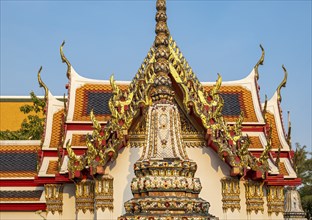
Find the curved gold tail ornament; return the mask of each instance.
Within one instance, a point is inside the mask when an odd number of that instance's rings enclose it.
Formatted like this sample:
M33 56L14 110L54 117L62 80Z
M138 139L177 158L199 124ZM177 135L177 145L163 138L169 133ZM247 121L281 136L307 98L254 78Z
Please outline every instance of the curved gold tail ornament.
M97 154L98 156L98 153L95 147L93 141L95 141L91 139L89 135L87 135L86 138L86 145L88 150L86 152L86 159L87 165L94 167L93 166L95 165L96 161L96 159L95 161Z
M68 154L68 158L69 158L67 167L68 169L68 173L69 171L73 179L74 175L75 177L75 172L83 170L85 166L85 164L81 157L76 155L72 149L71 146L70 141L69 139L66 143L66 149Z
M272 127L270 124L270 128L268 134L266 138L267 138L267 145L266 145L264 150L260 156L259 158L259 162L263 165L261 165L261 169L264 170L264 171L269 169L268 159L269 157L269 153L272 148Z
M277 155L274 163L276 167L277 165L277 168L280 162L280 158L281 148L279 145Z
M48 99L48 91L49 91L45 83L42 81L41 76L42 66L41 66L38 72L37 78L38 76L38 82L40 87L44 88L45 94L45 95L44 97L46 102Z
M258 67L261 65L263 65L264 61L265 53L264 49L260 43L260 47L262 51L261 57L260 58L256 65L254 66L255 72L255 76L256 80L260 80L259 79Z
M277 99L280 103L282 100L281 93L281 89L282 87L286 87L288 73L285 67L284 66L283 64L282 67L284 71L284 76L283 80L280 84L277 89Z
M216 83L213 87L211 91L210 95L213 96L217 94L222 84L222 76L218 73L217 72L218 77L216 81Z
M63 46L65 45L65 41L63 41L60 47L60 52L61 58L63 63L66 63L67 67L67 71L66 75L68 79L70 79L71 73L71 65L67 58L65 56L63 52Z

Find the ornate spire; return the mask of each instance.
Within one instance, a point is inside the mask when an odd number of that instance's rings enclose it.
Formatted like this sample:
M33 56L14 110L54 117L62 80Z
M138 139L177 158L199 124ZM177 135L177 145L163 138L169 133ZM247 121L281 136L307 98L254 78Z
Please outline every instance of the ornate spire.
M170 71L169 66L169 58L170 54L169 43L169 31L167 25L166 4L166 0L157 0L156 7L157 11L155 19L156 23L155 31L156 35L154 43L156 48L155 57L156 60L153 67L156 74L156 77L154 81L154 88L151 95L153 101L158 101L163 100L171 101L173 97L174 93L172 90L172 84L171 80L169 76Z

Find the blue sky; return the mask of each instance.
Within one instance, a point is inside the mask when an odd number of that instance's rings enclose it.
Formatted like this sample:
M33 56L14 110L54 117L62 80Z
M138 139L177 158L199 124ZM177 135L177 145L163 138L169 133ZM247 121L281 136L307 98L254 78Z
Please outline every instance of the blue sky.
M62 95L67 92L64 86L67 82L66 73L66 65L62 63L59 54L59 47L63 40L67 40L64 50L67 57L78 73L85 77L99 79L108 79L113 72L117 80L131 80L146 55L154 40L155 14L155 1L5 1L1 0L1 96L14 95L28 95L31 90L38 95L43 95L43 90L38 87L37 74L39 67L43 65L42 78L54 95ZM287 119L287 111L291 111L292 131L292 141L311 148L311 98L311 1L168 1L167 5L168 23L171 34L196 74L201 81L215 81L220 72L224 81L235 80L246 77L257 62L261 54L259 44L262 44L266 52L264 66L260 66L260 93L262 103L266 93L270 99L283 78L282 63L287 68L289 75L286 87L282 89L282 106L285 123Z

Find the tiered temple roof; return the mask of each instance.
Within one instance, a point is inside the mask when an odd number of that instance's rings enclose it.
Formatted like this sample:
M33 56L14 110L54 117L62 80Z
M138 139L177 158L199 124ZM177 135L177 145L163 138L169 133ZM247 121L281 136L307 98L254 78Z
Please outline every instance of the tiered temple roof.
M290 137L284 129L281 111L281 99L280 88L286 84L286 78L281 84L271 99L262 103L259 96L258 69L264 60L264 51L262 47L262 54L258 62L247 76L242 80L223 82L220 75L216 82L200 82L184 57L173 38L168 35L168 48L163 51L159 51L157 35L155 41L134 78L131 82L115 81L113 77L109 80L97 80L84 78L76 72L63 53L64 42L61 47L61 57L67 66L68 88L67 102L60 102L50 93L38 74L40 86L45 87L46 109L46 115L44 138L40 141L1 141L0 156L1 160L0 175L1 190L0 194L2 210L32 210L45 209L45 199L42 193L46 184L59 184L83 181L105 173L105 168L113 162L121 149L127 146L134 147L144 146L148 107L158 100L152 98L170 95L164 86L157 92L153 90L166 83L156 81L170 80L175 95L172 101L178 108L180 116L182 137L186 147L203 147L212 148L231 169L231 176L264 182L269 186L299 185L301 181L295 173L292 160L294 154L290 144ZM166 55L158 53L168 53L168 74L160 74L163 78L159 79L157 68L164 68L159 57ZM167 14L160 13L160 22ZM159 22L157 28L166 28ZM17 204L13 209L12 201Z

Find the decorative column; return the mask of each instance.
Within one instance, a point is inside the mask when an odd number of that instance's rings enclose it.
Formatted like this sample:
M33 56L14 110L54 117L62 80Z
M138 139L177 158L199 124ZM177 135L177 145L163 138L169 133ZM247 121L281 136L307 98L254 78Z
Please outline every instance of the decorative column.
M76 213L78 214L81 209L84 214L88 209L92 214L94 211L94 181L87 179L85 179L77 183L76 184L76 194L75 192L76 198Z
M52 212L53 215L56 211L57 212L60 214L62 213L63 199L63 185L61 184L45 184L44 186L45 192L45 196L47 208L46 211L48 212Z
M257 215L258 211L264 212L262 211L264 211L263 190L263 182L257 182L249 180L245 184L244 182L245 187L246 207L248 215L249 213L250 215L253 210Z
M268 212L270 216L273 212L277 215L276 216L281 212L282 213L284 213L284 186L268 186L267 189L267 200Z
M236 208L239 211L241 209L240 202L240 191L239 180L235 178L226 177L222 179L221 178L222 188L222 193L223 211L227 213L227 209L231 209L232 213Z
M95 180L95 195L96 209L100 209L99 208L104 212L106 208L111 211L113 211L113 186L113 178L111 175L105 174L102 176L101 176Z
M305 220L306 213L303 211L301 203L301 199L299 194L295 187L291 186L286 188L285 199L285 206L284 219L287 220Z

